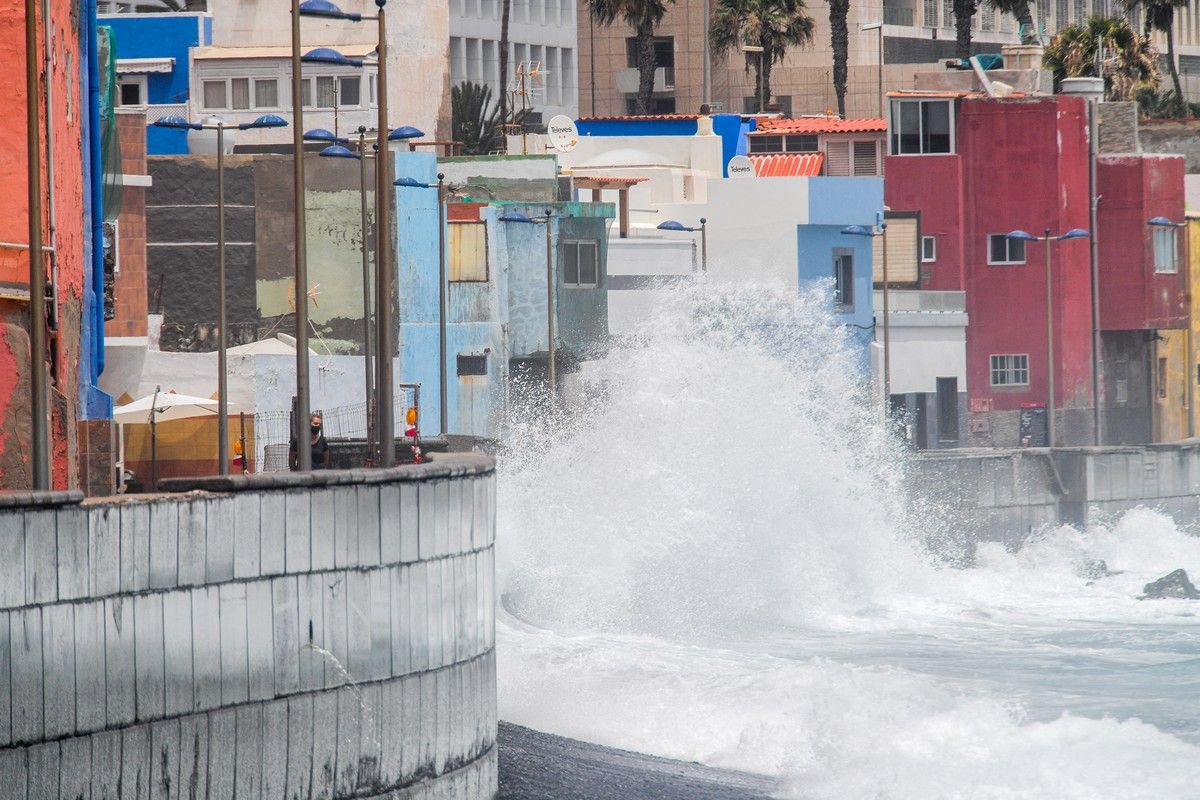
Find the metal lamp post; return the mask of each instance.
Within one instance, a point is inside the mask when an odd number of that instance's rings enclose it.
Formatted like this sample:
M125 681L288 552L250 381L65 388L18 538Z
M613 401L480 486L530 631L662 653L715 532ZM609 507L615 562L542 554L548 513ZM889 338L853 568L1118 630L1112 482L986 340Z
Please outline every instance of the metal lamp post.
M396 187L437 189L439 252L439 340L440 432L445 435L448 431L448 399L447 306L448 298L447 267L445 253L445 175L439 172L437 184L432 184L409 177L401 177L392 182Z
M885 414L890 406L890 307L887 241L886 232L886 222L881 222L877 227L870 227L859 225L847 226L840 231L844 235L850 235L874 237L882 237L883 297L883 374Z
M1188 438L1193 438L1195 434L1194 403L1194 392L1196 377L1193 367L1193 339L1192 326L1190 320L1185 333L1186 361L1185 377L1186 389L1186 397L1188 410L1187 425ZM1147 224L1152 227L1177 229L1186 227L1187 222L1175 222L1166 217L1158 216L1148 219ZM1183 260L1190 267L1190 242L1185 234L1185 256ZM1192 301L1189 288L1189 303Z
M287 122L277 115L264 115L252 122L228 126L220 117L209 117L203 122L188 122L180 116L169 116L150 123L153 127L194 130L215 130L217 149L217 274L218 334L217 338L218 356L218 451L219 475L229 475L228 429L227 318L227 275L225 255L224 166L224 133L226 129L241 130L276 128L286 126Z
M547 209L542 218L536 219L516 210L509 210L499 216L499 221L523 224L544 224L546 237L546 271L547 287L546 302L548 345L548 377L551 402L554 403L557 396L556 367L556 347L554 335L554 296L555 282L554 277L552 231L551 221L553 217L551 210Z
M884 54L883 47L883 29L884 25L881 21L877 23L868 23L861 26L862 31L878 30L878 47L877 80L878 102L878 116L883 118L883 89L882 91Z
M387 0L375 0L379 12L373 17L343 12L327 0L307 0L300 7L300 15L355 22L374 20L378 22L377 60L373 62L347 57L333 48L317 48L305 54L301 60L305 62L357 67L377 66L378 117L375 146L377 150L376 177L376 342L377 427L380 445L380 466L389 467L395 464L394 393L391 355L394 349L391 299L394 282L389 258L390 230L390 214L388 141L424 135L414 128L390 131L387 122L387 91L386 80L387 48L384 6Z
M1073 228L1060 235L1051 235L1050 228L1045 228L1043 236L1038 237L1022 230L1015 230L1005 235L1008 240L1035 241L1045 242L1046 317L1047 341L1047 445L1052 448L1055 443L1055 385L1054 362L1053 311L1053 294L1051 248L1052 242L1089 237L1088 231L1078 228ZM1099 398L1093 398L1093 402L1099 402Z
M677 221L673 220L668 220L663 222L656 226L658 230L678 232L701 232L701 271L707 273L707 261L706 218L701 217L699 227L688 227Z

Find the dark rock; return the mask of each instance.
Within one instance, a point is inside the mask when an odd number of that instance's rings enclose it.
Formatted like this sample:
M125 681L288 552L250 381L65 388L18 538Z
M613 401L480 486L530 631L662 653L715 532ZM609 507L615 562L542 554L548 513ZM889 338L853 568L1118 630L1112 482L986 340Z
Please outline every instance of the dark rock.
M1200 599L1200 593L1192 583L1183 569L1178 569L1144 586L1144 595L1139 599L1163 599L1168 598L1191 599Z
M1087 559L1080 564L1078 571L1079 577L1089 580L1095 580L1112 575L1113 573L1109 571L1106 562L1101 559Z

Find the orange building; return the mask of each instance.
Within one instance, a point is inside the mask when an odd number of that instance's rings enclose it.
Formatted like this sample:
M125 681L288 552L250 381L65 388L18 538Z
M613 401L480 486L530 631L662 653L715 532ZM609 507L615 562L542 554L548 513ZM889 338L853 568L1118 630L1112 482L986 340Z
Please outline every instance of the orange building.
M95 54L94 4L76 5L66 0L38 0L38 49L28 55L36 60L40 92L34 100L40 110L38 135L42 181L42 233L48 302L45 360L48 366L51 471L53 488L79 487L81 455L105 449L103 441L80 449L80 431L106 432L106 397L94 387L95 377L102 368L102 284L94 283L96 216L90 213L101 206L98 180L90 133L97 130L98 103L87 90ZM0 216L0 489L20 489L32 486L32 442L29 280L30 268L27 170L25 4L16 0L0 0L0 106L6 113L0 129L0 185L7 208ZM99 425L79 421L89 417L102 419Z

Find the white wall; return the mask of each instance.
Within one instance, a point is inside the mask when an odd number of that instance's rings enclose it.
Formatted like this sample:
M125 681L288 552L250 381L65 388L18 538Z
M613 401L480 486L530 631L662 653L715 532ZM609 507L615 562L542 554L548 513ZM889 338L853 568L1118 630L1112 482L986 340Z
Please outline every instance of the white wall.
M965 314L892 313L890 329L890 368L891 390L892 394L921 393L932 393L936 391L936 378L957 378L959 393L967 391L965 339L967 319ZM877 334L877 339L882 342L883 335L881 329Z
M613 289L612 285L620 285L623 278L641 276L688 276L700 269L699 241L696 234L664 234L661 239L644 236L625 239L610 238L608 253L608 272L610 289L608 293L609 317L609 330L615 337L633 333L646 319L650 318L668 290L659 288Z

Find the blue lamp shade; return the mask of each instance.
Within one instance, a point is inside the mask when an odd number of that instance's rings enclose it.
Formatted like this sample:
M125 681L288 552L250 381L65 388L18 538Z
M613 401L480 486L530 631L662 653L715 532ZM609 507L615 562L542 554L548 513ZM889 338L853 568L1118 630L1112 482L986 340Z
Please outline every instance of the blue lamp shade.
M680 222L673 220L668 220L657 225L657 230L684 232L689 232L694 229L685 226Z
M1073 228L1057 237L1060 240L1083 238L1088 238L1090 234L1086 230L1079 228Z
M509 210L500 215L498 219L503 222L527 223L531 224L535 221L524 213L516 210Z
M840 232L844 235L873 236L875 235L873 230L865 226L859 225L854 225L843 228Z
M1157 216L1148 220L1146 224L1153 226L1176 227L1180 227L1179 223L1175 223L1168 218L1163 216Z
M288 124L282 117L272 114L267 114L259 117L252 122L239 124L237 129L241 130L274 128L286 127Z
M177 115L169 115L156 120L150 124L154 127L177 129L187 129L200 130L202 127L200 123L191 123L182 117Z
M318 63L345 66L361 67L363 63L362 59L349 58L333 48L322 47L311 50L303 55L301 60L306 63Z
M398 187L419 188L432 188L431 185L425 182L419 181L414 178L405 176L397 179L393 181L393 185Z
M307 0L299 5L299 11L301 16L326 18L331 19L342 19L357 22L362 20L361 14L343 12L338 6L328 0Z
M1005 235L1007 239L1011 239L1029 241L1037 241L1039 238L1023 230L1014 230Z
M333 144L321 150L319 154L321 157L334 158L341 158L358 159L360 156L346 147L339 144Z
M422 131L412 126L401 126L391 131L388 136L388 140L392 141L408 139L421 138L425 135Z
M311 141L341 144L348 144L348 139L338 136L327 129L321 128L317 128L304 132L303 137L304 141Z

